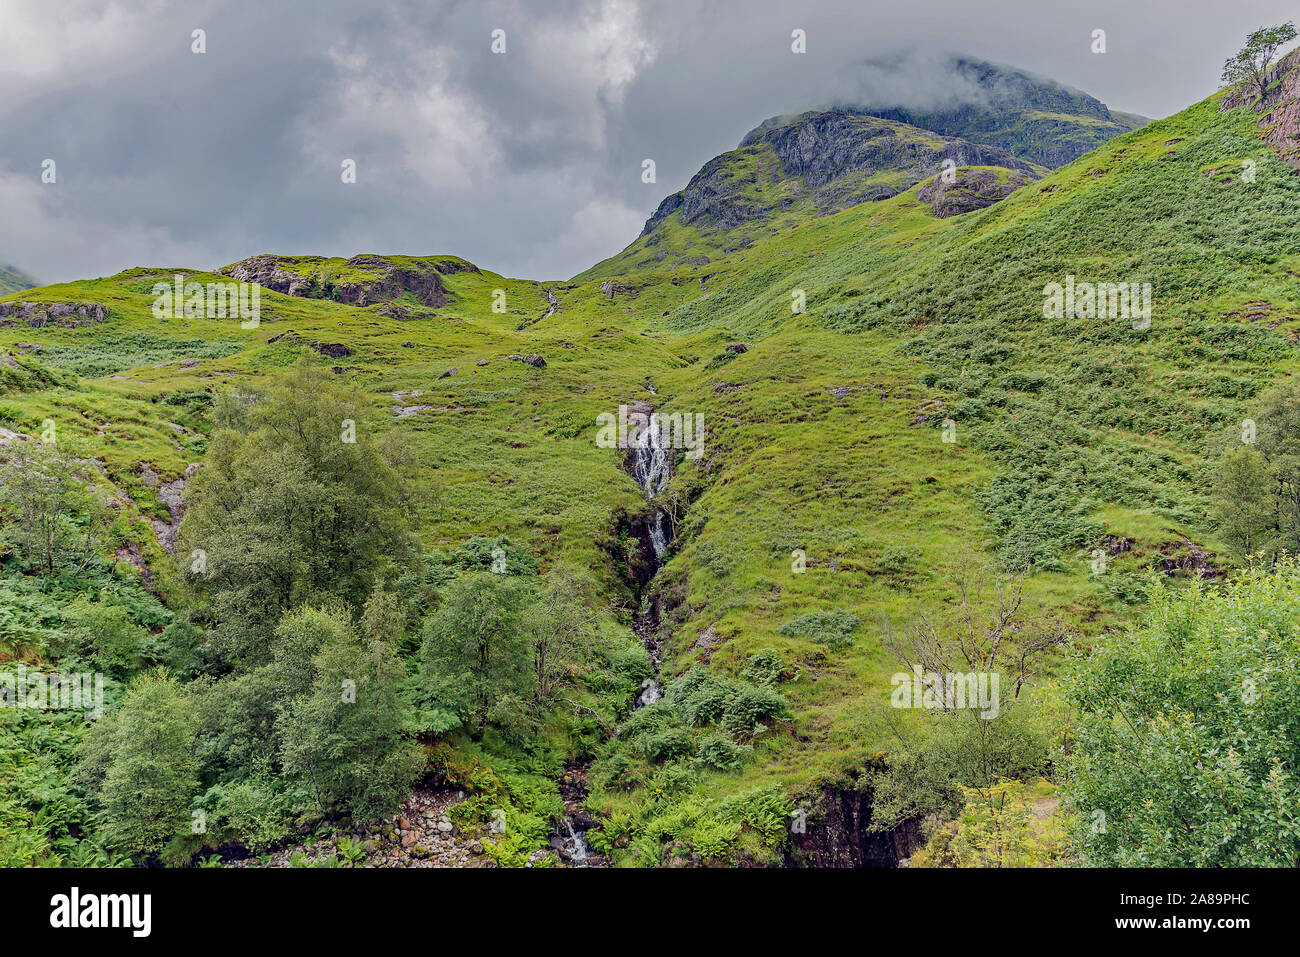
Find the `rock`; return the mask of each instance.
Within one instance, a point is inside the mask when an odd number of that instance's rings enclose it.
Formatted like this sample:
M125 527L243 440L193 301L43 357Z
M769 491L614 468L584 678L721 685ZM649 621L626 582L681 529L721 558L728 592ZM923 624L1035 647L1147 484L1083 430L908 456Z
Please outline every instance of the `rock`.
M748 346L739 342L729 343L725 348L725 351L735 354L742 354L748 351Z
M450 258L431 259L397 263L381 256L364 255L353 257L343 265L349 274L368 273L371 278L325 282L319 277L305 276L283 267L293 261L282 257L264 255L249 258L223 268L218 272L240 282L251 282L280 293L298 297L323 296L336 302L362 307L382 303L387 304L385 313L396 318L406 318L394 308L400 306L395 301L409 294L424 307L437 308L449 302L452 296L440 277L454 273L480 271L473 264Z
M454 829L454 825L447 821L440 821L437 825L438 830L443 833L449 833Z
M476 365L481 367L489 365L489 360L480 360L476 362Z
M458 373L458 369L453 367L441 373L438 377L438 379L442 379L450 377Z
M315 342L311 345L317 352L326 357L335 359L348 357L353 354L351 349L345 345L337 343L329 343Z
M524 363L537 368L543 368L547 365L545 361L540 355L534 354L530 354L523 357L522 360Z
M105 323L108 317L108 311L103 305L96 303L55 303L7 302L0 305L0 326L15 326L21 321L31 328L43 328L50 324L66 328L75 328Z
M936 218L946 218L988 207L998 202L1033 179L1032 174L1011 170L998 171L987 169L959 169L952 183L945 182L942 175L935 176L917 192L918 200L930 204Z
M404 848L409 848L415 845L418 838L418 835L413 831L406 831L401 838L401 846Z
M1259 130L1263 132L1263 141L1274 149L1283 160L1294 168L1300 169L1300 50L1295 50L1274 65L1266 77L1268 91L1263 103L1259 102L1259 91L1248 81L1229 91L1221 99L1220 106L1223 111L1248 105L1260 111L1267 110L1257 124Z

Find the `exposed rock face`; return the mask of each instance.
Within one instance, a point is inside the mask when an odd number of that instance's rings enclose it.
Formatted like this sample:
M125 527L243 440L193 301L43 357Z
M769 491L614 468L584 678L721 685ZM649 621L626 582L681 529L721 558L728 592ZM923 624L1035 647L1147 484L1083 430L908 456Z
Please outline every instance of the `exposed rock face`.
M146 487L157 488L159 497L166 506L170 517L169 523L155 518L151 522L158 542L168 554L175 554L180 526L184 513L184 493L187 481L195 475L201 467L201 463L193 463L187 466L183 476L172 481L160 484L160 477L147 462L141 469L141 478Z
M103 304L85 302L71 303L0 302L0 326L11 327L22 324L32 328L42 328L46 326L58 326L64 328L75 328L100 324L107 322L108 310Z
M409 293L420 303L431 308L441 307L450 301L450 294L442 280L441 276L466 271L479 271L473 264L451 259L436 259L395 262L385 257L364 255L347 260L342 268L374 273L376 278L363 281L341 279L323 285L321 280L283 268L284 264L293 261L284 257L264 255L249 258L226 267L219 272L237 281L254 283L282 294L307 298L314 296L360 307L397 300Z
M1031 176L1011 170L1002 180L996 171L987 169L961 169L957 171L953 183L946 183L941 176L937 176L919 190L916 196L923 202L930 204L936 217L945 218L980 209L993 205L1031 180Z
M1274 65L1265 80L1270 89L1261 104L1258 91L1253 84L1244 84L1227 92L1221 100L1221 110L1250 105L1265 111L1257 126L1264 132L1263 141L1273 148L1284 161L1294 168L1300 169L1300 48Z
M955 82L966 88L968 102L937 110L870 107L866 112L946 135L1006 149L1022 158L1053 168L1060 167L1116 136L1147 123L1144 117L1114 112L1093 96L1021 71L970 58L956 56L950 64Z
M794 828L786 855L787 866L833 868L896 867L922 845L919 823L910 822L892 831L876 833L868 828L871 822L871 791L860 782L849 781L844 787L825 789L802 808L805 814L803 831Z
M836 109L767 121L743 139L739 151L753 151L754 169L737 162L737 152L723 154L708 162L680 193L666 199L646 223L643 236L675 211L684 224L727 230L764 219L797 200L785 192L780 199L766 187L781 180L798 179L813 202L823 213L835 212L863 202L885 199L904 191L939 170L947 159L957 166L1003 166L1033 177L1033 167L1005 150L932 134L855 110Z

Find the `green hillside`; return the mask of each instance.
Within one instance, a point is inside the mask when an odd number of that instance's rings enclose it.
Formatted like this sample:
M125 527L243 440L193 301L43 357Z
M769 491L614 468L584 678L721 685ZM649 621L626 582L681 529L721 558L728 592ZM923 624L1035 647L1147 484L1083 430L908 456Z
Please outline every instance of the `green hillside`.
M19 270L12 267L0 264L0 295L5 295L38 286L38 282Z
M571 569L590 634L545 707L494 719L478 731L428 700L417 730L430 782L470 792L452 819L502 864L536 863L560 817L582 820L592 852L615 865L896 863L916 849L920 818L961 805L960 781L949 775L931 807L917 794L969 729L891 707L891 675L909 670L896 644L923 620L959 628L967 595L979 620L997 606L983 569L1028 570L1011 643L1020 650L1059 630L1084 650L1133 618L1155 586L1222 574L1239 566L1211 520L1212 464L1264 390L1293 374L1300 307L1300 180L1263 140L1259 113L1211 99L1110 140L1125 122L1098 116L1099 146L1058 169L882 118L821 113L758 129L758 138L710 163L626 251L565 283L512 280L455 258L258 256L213 273L159 267L21 292L0 299L0 455L56 443L109 508L108 559L45 579L28 571L12 529L4 531L0 658L52 669L75 661L110 671L110 705L138 673L158 664L182 681L147 693L252 704L271 636L231 654L216 594L184 571L214 508L234 515L258 491L211 479L260 439L247 396L266 389L311 428L312 398L348 388L357 431L422 487L408 523L424 555L382 564L407 616L392 646L407 674L422 676L421 639L495 547L518 580L542 582ZM100 863L124 857L101 798L70 770L84 721L23 711L1 721L0 859L25 863ZM1050 640L994 737L1000 763L1055 808L1060 749L1075 723L1057 687L1066 652ZM623 452L597 442L597 417L633 405L704 417L703 454L675 453L668 485L648 504ZM211 811L257 785L284 803L305 798L233 761L244 705L225 703L233 717L199 723L192 799ZM155 315L155 286L184 282L259 282L261 321ZM1069 282L1150 284L1149 325L1124 317L1044 318L1045 287ZM364 837L361 822L297 808L253 851ZM814 121L860 150L847 165L792 171L786 133ZM236 825L170 849L183 860L253 843ZM944 156L960 156L957 184L973 205L940 209L936 170ZM673 534L660 569L646 530L662 507ZM241 466L276 487L273 443ZM1038 138L1045 116L1027 113L1012 146ZM51 792L63 802L59 821L37 812ZM634 709L651 678L666 695Z

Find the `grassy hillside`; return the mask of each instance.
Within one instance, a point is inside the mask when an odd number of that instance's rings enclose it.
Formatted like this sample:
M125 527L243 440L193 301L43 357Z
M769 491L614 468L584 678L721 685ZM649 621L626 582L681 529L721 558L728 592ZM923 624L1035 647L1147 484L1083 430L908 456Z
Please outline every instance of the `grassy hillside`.
M675 210L625 252L567 283L513 281L448 258L367 257L368 262L278 256L270 266L301 278L296 296L262 289L262 323L247 330L235 319L154 319L151 289L180 271L198 283L227 277L153 267L11 295L3 303L102 304L105 322L0 326L0 440L15 448L54 422L60 447L98 462L117 503L114 586L180 603L176 568L154 531L172 517L157 490L206 455L214 397L264 382L302 355L360 389L381 433L400 438L436 491L418 532L427 549L453 550L478 537L520 545L545 568L565 563L592 571L602 653L617 679L585 682L577 700L551 717L542 739L524 744L447 736L444 765L493 767L554 792L567 769L591 760L593 846L621 865L778 859L789 850L788 813L852 775L883 769L920 717L889 707L889 678L902 664L882 640L890 621L955 614L954 568L980 559L1010 567L1031 563L1026 604L1063 620L1085 646L1142 602L1149 575L1175 577L1231 567L1208 517L1208 462L1264 388L1294 371L1293 324L1300 321L1300 181L1263 146L1250 110L1222 112L1214 99L1120 137L982 210L941 220L917 195L929 179L853 179L854 190L885 183L891 196L828 214L800 182L773 179L775 149L765 141L725 155L732 197L777 211L762 225L709 233ZM634 520L647 507L619 452L596 445L596 416L639 399L661 410L704 414L705 452L697 461L679 453L666 491L676 533L663 569L645 589L629 578ZM1149 329L1123 319L1044 319L1044 286L1077 280L1151 283L1154 304ZM44 663L40 631L58 627L59 610L31 603L0 621L0 655ZM666 700L633 713L631 693L650 667L631 629L636 611L656 608ZM1047 737L1064 732L1050 662L1028 696ZM438 302L384 284L392 273L438 278ZM817 640L807 615L838 615L844 641ZM761 723L730 727L725 716L747 705L764 711ZM29 584L8 562L5 587L17 595ZM707 694L726 701L726 712L699 708ZM1090 564L1098 547L1110 556L1104 575Z

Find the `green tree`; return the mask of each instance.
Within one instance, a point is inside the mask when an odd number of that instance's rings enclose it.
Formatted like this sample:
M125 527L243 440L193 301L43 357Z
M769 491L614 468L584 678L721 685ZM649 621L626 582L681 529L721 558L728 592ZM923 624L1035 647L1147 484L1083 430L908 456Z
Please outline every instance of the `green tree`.
M1223 82L1234 84L1248 82L1257 87L1261 100L1267 95L1267 75L1275 54L1285 45L1296 39L1297 31L1293 22L1287 22L1276 26L1260 28L1249 35L1243 48L1225 61L1221 78Z
M1067 790L1077 815L1072 832L1083 863L1095 866L1296 866L1300 856L1300 567L1288 557L1269 572L1254 567L1221 589L1196 581L1183 591L1156 590L1145 621L1105 640L1069 677L1066 694L1079 712L1075 749L1068 762Z
M101 719L81 747L79 776L92 790L97 791L104 818L103 836L111 847L137 858L157 854L173 841L192 831L190 805L199 787L195 740L196 723L188 694L175 679L158 670L141 675L132 683L119 709Z
M28 571L51 577L60 572L84 570L103 550L111 517L110 509L81 476L78 464L59 450L45 445L28 443L5 450L5 457L0 460L0 531L13 536L23 555Z
M445 588L441 607L429 620L421 653L423 694L457 711L478 737L492 720L507 725L520 714L520 703L535 696L536 684L529 619L531 595L527 583L510 576L488 572L470 572L460 576Z
M267 661L270 635L285 611L331 597L359 603L390 564L406 562L418 544L408 527L413 493L395 464L403 457L378 441L358 399L305 356L287 374L271 383L264 395L241 401L225 399L214 410L215 429L204 469L193 480L186 497L189 505L182 529L188 568L193 549L202 550L202 560L191 579L200 590L213 595L214 638L232 661L250 666Z
M537 599L529 605L525 616L532 649L535 701L543 706L553 704L562 689L576 681L581 663L589 659L597 616L585 603L580 579L571 572L561 569L550 573Z
M391 811L405 796L424 763L423 754L404 732L400 689L406 672L393 647L403 620L397 599L376 589L367 603L358 630L342 615L329 616L308 608L291 614L279 631L282 636L305 624L319 628L319 648L311 659L313 672L308 690L290 701L277 726L284 770L325 812L344 812L368 821Z
M1214 485L1214 509L1222 537L1242 554L1264 554L1272 561L1283 551L1294 553L1300 550L1300 387L1284 386L1265 395L1253 420L1248 420L1240 441L1234 438L1219 460Z

